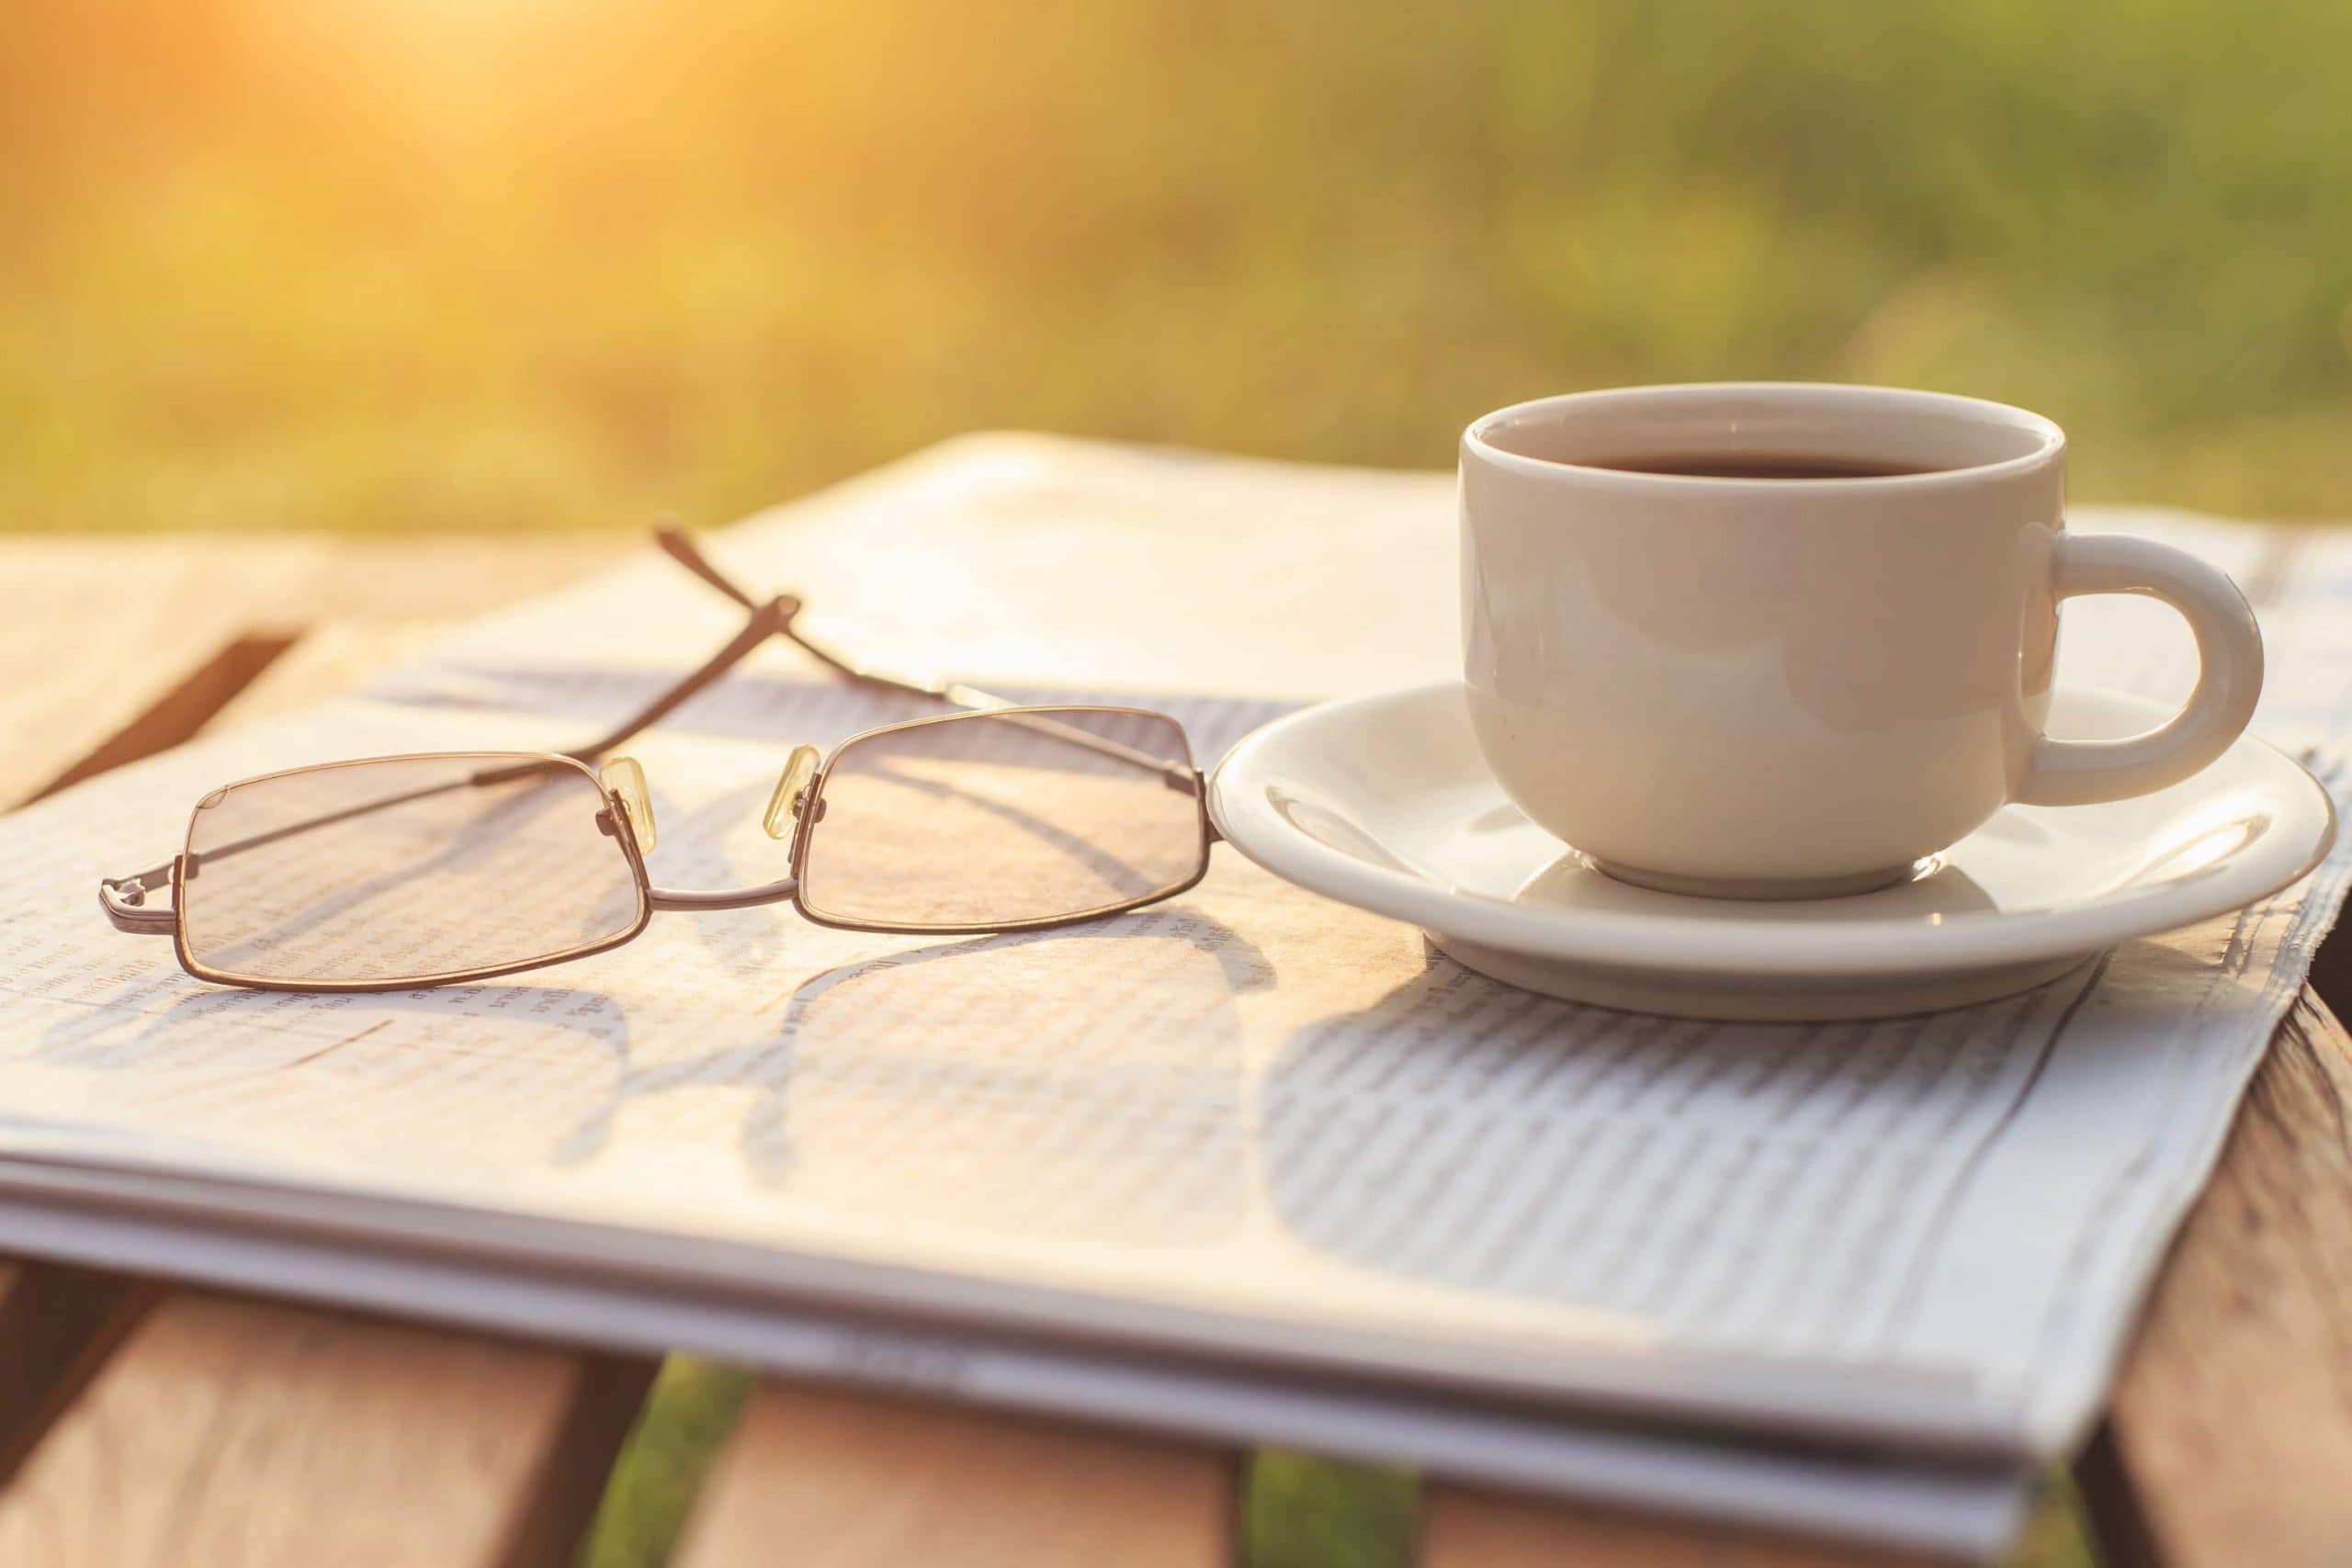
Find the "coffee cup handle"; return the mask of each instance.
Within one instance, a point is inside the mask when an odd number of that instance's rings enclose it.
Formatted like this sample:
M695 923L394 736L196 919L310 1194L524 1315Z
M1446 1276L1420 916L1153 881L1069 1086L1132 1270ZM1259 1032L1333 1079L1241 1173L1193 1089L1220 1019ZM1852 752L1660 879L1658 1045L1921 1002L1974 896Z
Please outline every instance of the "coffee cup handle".
M2164 725L2138 736L2114 740L2072 741L2042 738L2035 744L2026 776L2012 797L2021 804L2052 806L2092 804L2143 795L2186 779L2215 761L2245 729L2255 708L2263 680L2264 654L2259 627L2243 594L2227 576L2196 558L2171 547L2125 535L2058 535L2051 571L2055 598L2113 593L2139 594L2163 601L2187 620L2201 662L2198 682L2181 710Z

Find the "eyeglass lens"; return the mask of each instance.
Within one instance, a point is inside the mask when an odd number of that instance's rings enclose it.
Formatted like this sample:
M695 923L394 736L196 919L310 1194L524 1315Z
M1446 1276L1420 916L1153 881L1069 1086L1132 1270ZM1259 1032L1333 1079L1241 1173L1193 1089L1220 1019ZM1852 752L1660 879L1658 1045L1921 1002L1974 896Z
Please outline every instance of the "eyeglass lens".
M593 775L572 764L509 754L475 753L381 760L303 770L227 787L202 801L193 818L177 899L185 948L194 967L219 979L345 984L437 979L557 959L624 937L645 919L645 890L619 839L600 823L605 798Z
M1112 910L1167 895L1198 876L1207 849L1203 805L1183 730L1166 716L1122 710L1071 707L963 715L856 738L836 752L824 775L801 872L802 906L820 919L917 928L998 928Z

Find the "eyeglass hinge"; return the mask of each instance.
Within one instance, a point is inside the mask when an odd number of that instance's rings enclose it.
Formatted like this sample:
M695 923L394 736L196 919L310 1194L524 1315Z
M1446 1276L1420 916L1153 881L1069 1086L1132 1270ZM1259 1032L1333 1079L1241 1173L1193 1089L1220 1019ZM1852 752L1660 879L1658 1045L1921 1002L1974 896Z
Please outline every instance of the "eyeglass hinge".
M172 885L172 869L167 866L121 878L101 879L100 900L103 910L117 930L138 934L170 934L177 929L177 915L175 908L157 908L147 907L147 896Z

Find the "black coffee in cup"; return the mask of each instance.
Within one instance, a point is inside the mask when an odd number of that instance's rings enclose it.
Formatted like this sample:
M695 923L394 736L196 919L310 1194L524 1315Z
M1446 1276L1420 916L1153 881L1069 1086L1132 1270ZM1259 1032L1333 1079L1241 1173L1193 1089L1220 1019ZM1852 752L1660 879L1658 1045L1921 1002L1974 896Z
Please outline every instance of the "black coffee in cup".
M1807 480L1885 478L1937 471L1931 465L1895 464L1881 460L1811 455L1712 453L1645 455L1618 457L1589 457L1577 459L1581 466L1639 473L1724 479Z

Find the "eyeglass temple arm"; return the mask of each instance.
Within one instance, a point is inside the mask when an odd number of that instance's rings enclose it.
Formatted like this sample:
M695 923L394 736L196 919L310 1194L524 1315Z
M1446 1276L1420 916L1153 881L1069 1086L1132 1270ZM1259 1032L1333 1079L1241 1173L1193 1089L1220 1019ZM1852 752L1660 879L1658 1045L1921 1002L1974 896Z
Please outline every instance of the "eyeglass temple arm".
M566 754L583 761L594 761L655 724L721 676L773 636L787 638L835 671L854 681L932 697L973 708L1010 705L981 692L948 682L888 673L854 660L808 637L793 624L802 604L797 596L785 593L762 602L731 579L704 554L693 536L672 520L656 525L655 539L663 551L700 580L752 614L741 632L714 656L610 732Z
M836 671L855 682L931 697L973 711L1018 706L1017 703L959 682L887 671L857 660L808 637L793 623L802 602L790 594L763 606L718 568L701 550L693 536L671 519L656 526L657 540L662 549L696 576L729 598L759 614L778 604L786 605L775 630ZM1198 771L1048 717L1023 715L1009 721L1084 749L1168 776L1173 787L1191 789ZM687 678L688 683L658 702L650 712L600 745L606 750L647 726L751 650L748 646L738 651L730 644L706 670ZM589 754L573 752L584 761Z
M797 609L797 602L786 595L754 606L752 616L740 632L704 664L664 691L611 731L587 744L568 750L565 755L590 764L655 724L725 674L763 644L783 632L790 615Z
M791 605L780 632L832 670L853 680L937 698L967 707L1012 705L1004 699L944 679L891 672L856 660L815 640L792 623L801 603L796 596L786 595ZM671 519L657 525L655 536L661 547L691 572L736 603L756 611L762 605L711 561L690 533Z

